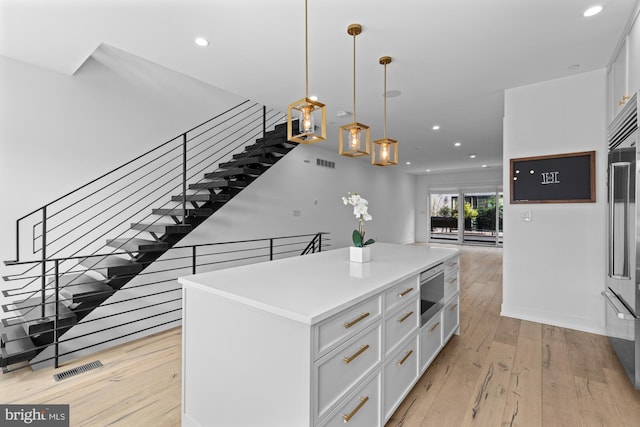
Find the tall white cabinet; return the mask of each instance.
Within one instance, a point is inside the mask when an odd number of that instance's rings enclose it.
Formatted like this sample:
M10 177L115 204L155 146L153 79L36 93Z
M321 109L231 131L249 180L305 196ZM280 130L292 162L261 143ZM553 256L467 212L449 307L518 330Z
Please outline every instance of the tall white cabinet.
M451 249L375 243L372 262L361 264L350 263L347 248L306 256L185 277L179 280L183 285L183 426L362 426L383 426L440 350L455 332L459 332L459 279L458 250ZM420 272L440 263L445 264L445 297L443 306L425 326L420 326Z

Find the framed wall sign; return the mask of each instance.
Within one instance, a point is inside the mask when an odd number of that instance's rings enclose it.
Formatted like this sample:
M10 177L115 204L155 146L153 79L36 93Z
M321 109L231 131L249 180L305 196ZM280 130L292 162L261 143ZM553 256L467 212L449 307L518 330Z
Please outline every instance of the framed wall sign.
M511 203L586 203L595 202L595 151L582 152L514 159L510 159L510 177L511 181L510 192Z

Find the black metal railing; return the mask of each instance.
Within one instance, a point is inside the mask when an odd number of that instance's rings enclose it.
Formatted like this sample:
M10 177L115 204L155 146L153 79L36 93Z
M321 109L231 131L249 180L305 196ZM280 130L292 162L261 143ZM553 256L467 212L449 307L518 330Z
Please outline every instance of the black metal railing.
M168 209L187 209L187 185L204 181L204 172L217 170L216 164L223 161L242 162L242 156L234 160L233 155L241 152L244 145L251 144L282 120L283 114L249 101L245 101L112 170L18 219L16 223L16 257L14 263L18 263L28 256L38 260L55 258L67 260L58 266L63 271L68 272L75 267L74 257L81 253L89 255L105 251L106 239L135 238L147 230L130 230L130 224L145 222L153 224L161 220L161 216L153 216L151 208ZM20 275L38 275L43 282L50 270L43 270L35 274L36 265L44 269L46 264L34 264ZM181 195L182 201L173 201L168 196L173 193ZM44 299L46 283L40 282L39 291ZM25 289L33 287L33 282L25 283ZM208 190L188 190L194 194ZM178 215L184 223L186 215ZM112 248L111 252L116 252L121 248ZM31 251L24 251L28 245Z
M105 257L105 253L59 257L29 261L14 261L7 264L15 267L26 266L45 272L43 277L36 275L8 277L9 281L18 285L9 290L11 295L23 301L31 294L19 282L40 279L48 283L42 303L20 307L22 311L32 309L36 310L45 305L53 305L53 326L49 329L28 335L37 344L35 350L39 353L50 347L50 354L40 355L32 364L52 362L57 369L61 358L73 358L77 353L154 329L181 322L181 285L176 281L178 277L192 274L318 252L330 247L329 233L319 232L314 234L308 234L190 245L175 245L141 272L130 276L136 279L117 291L117 298L108 299L97 307L75 308L74 312L81 315L83 311L92 311L92 315L73 325L63 324L58 308L61 303L66 306L73 302L61 296L62 280L75 272L61 272L61 265L70 261L76 262L87 257ZM4 326L22 325L28 331L27 322L21 315L14 303L2 304L2 310L13 315L2 319ZM30 365L11 366L7 371L16 370ZM64 285L70 287L81 286L85 283L70 283ZM43 316L35 319L43 321L51 319ZM105 291L105 298L116 294ZM119 251L118 256L127 254ZM79 330L74 334L73 327ZM46 342L48 333L50 339Z

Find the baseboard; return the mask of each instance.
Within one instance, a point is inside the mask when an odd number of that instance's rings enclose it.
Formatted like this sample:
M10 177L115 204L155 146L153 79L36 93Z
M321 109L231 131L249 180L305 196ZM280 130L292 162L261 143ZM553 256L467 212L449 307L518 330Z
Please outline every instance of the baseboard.
M600 323L596 320L573 316L566 315L528 307L501 304L501 315L507 317L530 321L548 325L560 327L601 335L606 335L604 324L604 318Z

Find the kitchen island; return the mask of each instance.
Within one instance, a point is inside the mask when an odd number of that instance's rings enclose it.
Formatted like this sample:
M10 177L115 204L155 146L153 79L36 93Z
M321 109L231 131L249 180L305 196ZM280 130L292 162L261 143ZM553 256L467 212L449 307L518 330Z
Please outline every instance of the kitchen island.
M374 426L383 425L453 333L459 332L458 311L458 249L376 243L372 248L372 261L364 264L350 262L348 248L183 277L178 280L183 286L183 389L182 426L315 426L338 425ZM444 267L444 294L442 308L427 321L421 322L420 273L441 263Z

